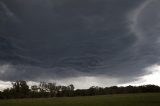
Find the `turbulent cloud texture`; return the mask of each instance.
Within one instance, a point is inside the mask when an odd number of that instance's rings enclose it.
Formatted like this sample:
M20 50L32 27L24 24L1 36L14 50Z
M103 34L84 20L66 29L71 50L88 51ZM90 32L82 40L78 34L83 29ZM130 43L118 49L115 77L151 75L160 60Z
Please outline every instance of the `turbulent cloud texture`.
M146 74L144 69L154 64L159 64L160 48L159 44L160 40L159 34L160 30L160 15L159 11L160 7L160 0L0 0L0 74L0 80L7 80L7 81L20 79L37 81L38 80L49 80L87 76L98 76L109 77L118 79L119 83L130 81Z

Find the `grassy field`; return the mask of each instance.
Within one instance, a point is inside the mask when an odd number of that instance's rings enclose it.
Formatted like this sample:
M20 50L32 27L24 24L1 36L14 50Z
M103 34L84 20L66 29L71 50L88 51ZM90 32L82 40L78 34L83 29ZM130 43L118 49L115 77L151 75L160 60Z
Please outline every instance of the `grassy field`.
M0 106L160 106L160 93L154 93L156 94L150 93L146 94L132 94L114 95L100 96L86 97L82 97L64 98L59 98L41 99L26 99L8 100L0 100Z

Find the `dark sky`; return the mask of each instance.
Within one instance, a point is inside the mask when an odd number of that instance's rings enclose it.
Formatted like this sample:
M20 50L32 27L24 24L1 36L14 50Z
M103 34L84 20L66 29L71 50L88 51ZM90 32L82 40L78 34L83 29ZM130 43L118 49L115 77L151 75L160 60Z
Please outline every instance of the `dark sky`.
M160 49L160 39L159 35L160 29L160 0L0 0L0 80L5 81L12 81L21 79L31 81L45 81L89 77L93 78L98 77L99 79L98 83L101 83L101 80L116 78L117 79L116 83L111 81L110 84L124 83L131 82L142 76L147 75L145 68L159 63Z

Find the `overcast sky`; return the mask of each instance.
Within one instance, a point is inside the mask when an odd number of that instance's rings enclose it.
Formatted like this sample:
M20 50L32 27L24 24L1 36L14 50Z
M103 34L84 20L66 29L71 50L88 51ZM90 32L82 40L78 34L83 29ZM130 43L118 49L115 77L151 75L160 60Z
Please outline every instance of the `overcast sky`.
M23 80L37 82L41 81L52 82L56 82L60 84L68 84L73 83L78 88L86 88L93 85L104 86L136 84L156 84L160 85L160 79L155 76L160 76L160 12L159 14L160 6L160 0L0 0L0 85L1 89L8 85L8 81Z

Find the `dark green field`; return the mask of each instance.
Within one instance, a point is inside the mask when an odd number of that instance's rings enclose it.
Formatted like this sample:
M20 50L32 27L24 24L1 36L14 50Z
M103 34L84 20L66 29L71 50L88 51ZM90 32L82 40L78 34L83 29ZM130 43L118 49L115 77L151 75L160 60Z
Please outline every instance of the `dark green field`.
M0 106L160 106L160 93L157 93L153 94L149 93L147 94L133 94L115 95L102 96L84 97L80 97L64 98L60 98L42 99L26 99L8 100L0 100Z

